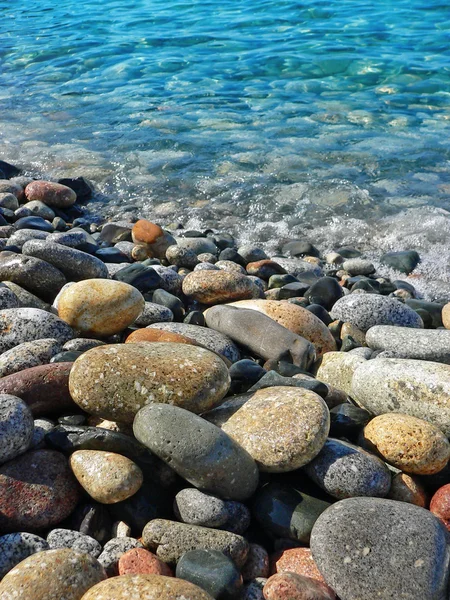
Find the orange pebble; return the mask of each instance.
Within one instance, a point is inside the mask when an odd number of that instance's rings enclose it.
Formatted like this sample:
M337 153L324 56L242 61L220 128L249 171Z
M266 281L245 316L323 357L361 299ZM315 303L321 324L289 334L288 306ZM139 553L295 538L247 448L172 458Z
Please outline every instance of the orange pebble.
M270 573L272 574L286 572L291 572L314 579L323 583L325 582L312 556L310 548L299 548L301 547L284 550L272 556L270 563L271 568Z
M119 560L118 567L119 575L127 575L150 574L167 576L171 577L174 576L171 568L165 563L160 560L157 556L145 549L141 548L135 548L128 551L121 556Z
M126 343L141 342L170 342L188 344L196 346L198 344L192 339L177 333L157 329L143 328L131 333L126 339Z

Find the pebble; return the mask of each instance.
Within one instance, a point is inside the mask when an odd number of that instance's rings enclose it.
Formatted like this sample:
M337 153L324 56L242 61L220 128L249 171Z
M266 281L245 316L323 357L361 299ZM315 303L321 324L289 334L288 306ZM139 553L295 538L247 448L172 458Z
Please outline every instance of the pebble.
M114 280L131 285L143 293L149 292L161 286L161 278L153 267L146 266L142 263L127 264L123 267L108 262L107 267ZM110 269L112 264L114 270ZM118 269L115 267L122 267Z
M51 358L60 352L62 344L55 339L40 339L21 343L0 355L0 377L4 377L23 370L29 368L49 363Z
M143 482L143 475L141 469L131 460L117 453L93 450L80 450L73 453L70 458L70 465L74 474L78 481L91 498L101 503L111 504L125 500L137 492Z
M63 345L63 350L69 352L73 351L77 352L78 351L84 352L92 348L104 345L105 342L98 340L87 338L75 338L70 340Z
M200 238L190 238L187 237L183 238L177 238L176 244L182 248L191 250L198 256L199 254L210 253L216 256L218 253L218 248L211 238L202 237Z
M102 545L111 539L111 517L105 505L89 502L78 505L70 518L70 522L72 529L76 530L95 539Z
M44 339L53 339L60 343L64 343L73 337L73 331L66 323L54 315L43 310L31 308L12 308L8 309L0 310L0 354L8 351L25 342Z
M77 531L66 529L53 529L47 536L47 541L49 548L54 549L65 548L69 548L77 552L88 554L96 558L102 553L102 547L98 541L91 537Z
M338 499L342 499L357 496L383 497L388 494L391 483L390 471L380 459L359 447L341 440L329 438L318 456L305 466L305 472L315 483L330 495Z
M80 600L103 600L107 599L122 600L214 600L209 594L197 586L187 581L181 580L177 578L170 578L159 575L124 575L119 577L115 577L99 584L91 588Z
M311 578L324 584L326 583L313 558L310 548L292 548L281 551L272 556L270 562L270 574L289 572Z
M148 342L150 343L155 342L170 342L203 347L203 345L194 341L193 339L181 334L158 328L152 328L148 328L138 329L134 331L126 338L125 343Z
M370 328L366 336L366 340L369 347L373 350L378 350L394 352L399 358L408 358L421 360L425 360L450 364L450 331L444 330L425 330L381 325Z
M264 585L263 592L265 600L335 600L336 596L332 590L327 585L309 577L293 573L280 573L271 576Z
M389 252L382 255L380 259L381 263L405 274L409 274L413 271L420 261L420 255L415 251L400 251L398 252Z
M147 524L142 533L142 539L145 547L155 552L158 557L165 562L172 563L177 563L185 552L198 549L217 550L224 553L240 568L245 564L249 549L249 545L245 538L229 532L207 528L161 519L155 519Z
M120 558L127 552L130 550L143 547L142 543L136 539L131 537L120 537L111 539L105 544L102 552L98 558L99 562L104 567L106 572L109 577L117 576L118 572L118 566Z
M393 500L414 504L423 508L426 508L428 504L428 498L425 490L418 478L400 472L393 476L390 490L387 497Z
M13 282L46 301L52 301L66 282L63 273L47 262L40 259L7 251L0 252L0 280Z
M449 532L450 532L450 484L446 484L438 489L435 493L431 499L429 509L432 514L439 518Z
M122 282L103 279L88 279L72 285L64 290L59 297L58 304L58 316L83 335L89 335L101 337L111 336L122 331L140 315L145 305L144 299L139 291L134 287Z
M131 527L126 523L123 521L116 521L113 525L111 530L113 538L114 537L130 537L132 533ZM142 489L142 485L141 488L139 489Z
M152 268L159 276L159 280L158 287L172 294L178 295L181 294L182 288L183 277L173 270L173 269L158 265L154 265Z
M258 544L251 543L249 547L249 551L246 562L241 571L242 575L244 581L249 581L261 577L265 578L269 576L269 557L265 548Z
M23 200L23 190L22 186L7 179L0 179L0 193L10 193L15 195L19 200Z
M196 253L192 250L188 248L184 248L177 245L170 246L166 251L166 258L169 263L177 266L192 269L198 264L199 264L199 260Z
M342 268L346 271L352 276L363 275L369 275L375 272L375 268L373 264L368 260L361 258L352 258L344 261Z
M336 503L321 515L314 526L311 538L311 548L313 557L326 581L342 600L354 600L361 598L386 600L398 597L400 589L403 597L410 600L445 600L447 592L448 568L450 554L445 527L429 512L419 507L402 502L377 498L351 498Z
M8 240L8 245L18 247L20 250L26 242L34 239L45 240L50 234L47 232L31 229L22 229L18 230L15 230Z
M6 534L0 537L0 580L12 569L19 563L33 554L50 549L46 540L35 534L24 532Z
M152 302L145 302L143 310L134 322L133 325L135 327L146 327L154 323L169 322L173 321L174 315L172 311L168 308Z
M254 286L253 282L244 275L221 270L217 271L199 271L193 272L186 276L183 282L182 287L183 292L189 299L197 301L204 304L213 304L227 302L249 298L253 297Z
M131 231L132 239L135 244L144 245L151 255L158 258L165 258L165 254L167 250L171 245L176 244L176 240L167 232L166 232L158 225L146 220L141 219L134 224Z
M161 575L169 577L173 576L173 571L167 564L163 562L154 554L143 548L133 548L122 555L119 560L118 565L118 571L119 575L135 575L146 574Z
M400 413L416 417L431 423L439 428L446 436L450 435L450 366L439 363L409 359L380 358L364 362L355 370L352 381L351 396L359 405L375 415L379 415L387 413Z
M419 315L409 307L398 300L391 298L375 294L351 294L342 298L336 302L331 310L331 317L345 322L349 322L357 327L364 332L377 325L390 325L404 327L423 328L423 322Z
M34 419L34 428L33 437L29 449L39 449L47 447L44 440L46 434L54 428L55 426L54 422L49 419Z
M0 464L4 463L24 453L30 446L33 438L34 430L34 423L31 411L24 401L15 396L6 394L0 394Z
M38 200L33 200L23 204L22 208L30 211L30 214L33 214L47 220L52 221L56 216L54 211L48 206L44 203Z
M206 527L219 528L225 524L229 518L229 510L228 506L229 502L215 496L203 492L195 488L185 488L176 494L174 501L174 512L178 520L184 523Z
M264 600L263 589L267 581L267 578L257 578L244 585L240 596L240 600Z
M1 283L6 286L12 292L13 292L18 300L17 307L30 308L36 308L48 311L50 311L50 305L43 301L38 298L33 294L29 292L23 288L12 282L8 281L5 281ZM2 308L14 308L14 306L2 306Z
M318 380L331 385L343 391L347 394L351 395L353 375L357 368L366 362L366 358L358 354L338 352L329 352L323 358L316 376Z
M4 287L0 287L0 310L11 308L18 308L21 304L16 294L6 286Z
M344 293L343 289L336 279L332 277L324 277L313 283L305 295L310 304L317 304L329 311L338 300L343 297Z
M63 209L72 206L76 201L77 195L72 189L64 185L52 182L42 181L34 181L25 186L25 196L28 201L32 201L37 200L43 202L47 205Z
M357 437L359 433L372 418L371 414L367 411L350 403L342 403L344 404L339 404L330 410L330 436L339 438L343 437L348 439L351 441Z
M164 404L150 404L139 411L135 418L133 427L135 437L163 460L167 462L176 472L193 485L205 491L225 499L244 500L252 495L258 483L258 471L255 462L247 452L223 431L195 414L181 408Z
M131 423L139 409L149 402L173 404L200 413L212 407L224 397L230 385L228 370L223 360L208 350L184 344L164 343L137 343L135 344L114 344L91 349L77 359L71 371L69 384L72 397L81 408L90 414L117 421ZM98 381L103 382L100 387Z
M0 533L6 533L24 530L37 530L50 527L59 523L73 511L79 499L79 487L71 472L66 458L61 453L51 450L44 449L31 451L8 462L0 467Z
M48 221L38 216L26 216L20 218L15 221L15 225L16 229L33 229L43 231L50 233L54 231L52 224Z

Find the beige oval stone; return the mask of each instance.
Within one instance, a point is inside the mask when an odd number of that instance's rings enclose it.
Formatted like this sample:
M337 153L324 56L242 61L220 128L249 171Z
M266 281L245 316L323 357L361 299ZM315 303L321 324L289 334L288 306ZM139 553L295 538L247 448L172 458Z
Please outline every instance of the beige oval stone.
M420 475L430 475L441 471L447 463L450 457L450 443L441 431L435 426L421 419L404 414L396 413L388 413L376 417L369 422L364 429L364 444L370 450L374 451L390 464L405 472Z
M442 320L443 324L446 329L450 329L450 303L448 303L443 307L442 312Z
M227 393L230 383L230 376L223 360L208 350L187 344L143 342L100 346L92 349L80 356L73 365L69 379L69 387L72 398L86 412L114 421L132 423L135 415L143 406L152 402L169 404L181 407L198 414L206 411L218 403Z
M104 504L113 504L129 498L139 490L143 482L143 475L141 469L131 460L117 453L93 450L80 450L74 452L70 458L70 465L75 476L80 484L92 499Z
M234 306L251 309L263 313L294 333L306 339L315 345L317 357L320 358L324 353L336 351L336 343L331 333L324 323L312 313L303 307L284 301L254 299L256 300L246 300L232 303Z
M362 364L366 362L366 359L356 354L345 352L329 352L324 355L316 376L318 380L328 384L344 392L351 396L352 383L353 375L356 369Z
M194 271L185 277L182 286L183 293L191 299L195 300L203 304L213 304L251 298L254 292L254 283L246 275L222 270L216 271Z
M84 335L106 337L121 332L132 323L141 313L145 304L142 294L134 287L128 284L118 281L102 279L88 279L71 285L60 293L58 304L58 316Z
M209 594L199 587L187 581L176 578L159 575L124 575L111 578L92 587L80 600L213 600Z
M258 391L222 425L222 429L245 449L257 463L260 470L270 472L289 472L301 467L311 461L321 450L328 436L330 424L329 410L321 397L311 391L300 388L293 388L276 386Z

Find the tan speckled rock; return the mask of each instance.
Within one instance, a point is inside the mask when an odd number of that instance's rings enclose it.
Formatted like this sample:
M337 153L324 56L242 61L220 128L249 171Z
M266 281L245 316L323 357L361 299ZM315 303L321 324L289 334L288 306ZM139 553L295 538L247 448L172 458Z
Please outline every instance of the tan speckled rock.
M144 298L136 288L128 284L118 281L102 279L88 279L71 285L60 293L58 304L58 316L83 335L105 337L121 332L141 314L145 304Z
M366 337L365 333L352 324L347 322L348 323L343 323L341 328L340 335L340 339L343 340L345 336L350 336L358 343L362 346L367 346L366 341Z
M331 333L324 323L312 313L306 309L291 303L283 301L267 300L255 299L257 300L246 300L232 303L234 306L258 311L263 313L294 333L306 339L315 345L318 359L326 352L331 352L336 350L336 343Z
M211 304L251 298L254 292L254 284L247 276L236 273L221 270L219 271L211 271L198 271L188 274L185 278L182 285L183 293L189 298L204 304Z
M111 578L94 586L83 596L81 600L213 600L209 594L197 586L187 581L175 578L158 575L124 575Z
M103 568L97 560L89 554L79 553L69 549L57 549L37 553L30 556L20 563L6 575L0 583L0 600L80 600L87 590L107 577Z
M422 485L418 479L409 475L399 472L392 479L391 488L386 498L403 502L414 504L423 508L426 508L427 504L427 495Z
M430 475L438 472L444 468L450 457L450 443L441 431L435 426L421 419L403 414L389 413L374 418L366 426L363 433L364 445L370 450L380 455L383 460L391 464L402 471L418 475Z
M70 458L70 465L75 476L80 484L92 499L104 504L113 504L124 500L135 494L140 488L143 482L143 475L141 469L131 460L119 454L110 452L89 450L74 451Z
M300 388L272 387L258 391L222 425L222 429L248 452L257 463L260 470L270 472L289 472L301 467L311 461L321 450L328 436L330 424L329 410L321 397L311 391Z
M166 343L143 343L107 345L91 349L78 358L73 365L69 380L69 388L73 399L81 408L90 414L100 416L109 420L131 423L139 409L151 402L170 404L184 408L192 412L201 413L211 408L225 396L230 384L230 377L226 366L222 359L208 350L186 344Z
M335 388L343 391L347 394L351 393L352 380L354 372L359 366L368 361L359 355L343 352L329 352L324 356L316 376L318 380L331 385Z
M443 324L446 329L450 329L450 302L443 307L442 312L442 320Z

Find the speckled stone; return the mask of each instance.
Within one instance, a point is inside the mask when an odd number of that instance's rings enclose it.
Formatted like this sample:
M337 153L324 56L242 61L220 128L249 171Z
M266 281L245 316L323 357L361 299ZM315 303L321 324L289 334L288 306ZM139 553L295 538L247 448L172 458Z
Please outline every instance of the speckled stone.
M225 524L229 517L229 511L227 506L229 502L212 495L200 491L195 488L185 488L176 494L174 501L174 512L176 516L180 521L188 524L197 525L205 527L218 528Z
M21 343L0 355L0 377L4 377L23 370L44 364L48 364L51 358L60 352L62 347L61 342L51 338L49 339L40 339Z
M122 600L214 600L209 594L197 586L189 582L176 578L157 575L123 575L123 576L112 578L93 587L83 596L81 600L103 600L107 599Z
M33 239L38 239L45 240L50 234L49 232L36 230L37 229L20 229L15 231L11 236L8 241L8 245L16 246L21 249L26 241Z
M248 452L253 457L261 471L276 472L285 472L292 471L303 466L312 460L321 450L327 438L330 425L329 411L323 400L317 394L301 388L272 387L258 391L222 425L222 429Z
M35 530L52 526L60 522L72 512L79 500L79 487L71 472L66 458L61 453L51 450L43 449L29 452L10 461L0 467L0 533L22 530Z
M61 294L58 301L58 316L83 335L89 335L103 337L113 335L122 331L136 319L143 310L145 302L143 296L135 287L122 282L103 279L87 279L87 280L76 283L65 289Z
M425 490L418 478L400 472L393 476L390 490L387 496L387 498L416 505L425 508L427 507L428 501L427 495Z
M31 411L24 401L17 397L6 394L0 394L0 464L15 458L26 451L31 444L33 438L34 428L34 423Z
M29 183L25 188L25 195L28 201L38 200L45 203L46 205L64 209L73 205L76 201L77 195L72 189L64 185L52 182L39 180Z
M71 371L69 384L72 397L82 409L91 414L122 422L131 423L138 410L150 402L173 404L194 412L203 412L217 403L225 396L230 384L230 378L225 364L219 357L207 350L185 344L163 343L151 343L121 344L104 346L90 350L78 358Z
M198 271L191 273L185 277L182 286L183 293L190 299L205 304L215 304L221 302L228 302L252 297L254 289L254 283L244 275L219 270L217 271Z
M298 547L300 548L290 548L277 553L271 556L270 563L270 574L289 572L308 577L318 581L324 584L326 583L313 558L310 548Z
M112 531L112 537L130 537L132 532L131 528L128 524L123 521L117 521L113 524L112 528L111 533ZM142 491L142 486L141 489Z
M206 591L214 598L219 598L222 600L235 600L242 586L242 576L231 559L224 555L221 551L208 549L196 549L185 553L178 562L176 568L176 577L188 581L198 586Z
M132 549L139 548L143 548L142 543L136 539L131 537L118 537L110 540L106 543L98 559L105 569L109 577L117 576L118 572L118 566L120 558L127 552Z
M96 558L102 553L102 548L98 541L91 537L74 530L64 529L53 529L47 536L47 543L51 549L69 548L77 552L89 554L95 558Z
M143 483L143 475L141 469L131 460L119 454L94 450L80 450L73 453L70 458L70 465L76 478L91 498L101 503L108 504L113 504L124 500L136 493Z
M125 343L148 342L169 342L194 345L203 347L203 346L191 338L174 332L148 327L149 328L138 329L134 331L126 338Z
M229 517L225 524L220 527L220 529L241 535L249 528L251 520L251 514L246 505L240 502L239 501L227 501L227 509L229 513Z
M435 516L439 518L449 532L450 530L450 484L446 484L438 489L435 493L431 499L429 509Z
M45 339L51 338L56 340L62 344L73 337L73 331L66 323L54 315L43 310L31 308L13 308L0 310L0 353L3 353L25 342L30 342L34 340Z
M62 272L57 269L52 265L40 259L7 251L0 252L0 281L12 281L42 299L50 302L57 294L61 288L66 283L66 279Z
M212 239L204 237L198 238L191 238L187 237L185 238L177 238L177 245L183 248L189 249L193 251L197 255L205 253L210 253L217 256L218 250L216 245Z
M55 212L48 206L44 203L39 200L31 200L23 205L21 209L28 211L30 215L34 214L34 215L42 217L44 219L51 221L56 217Z
M44 439L46 434L54 428L55 426L54 422L49 419L34 419L34 428L33 437L29 449L40 449L46 446Z
M182 335L193 340L199 344L223 356L233 363L240 359L240 351L231 339L227 336L217 331L196 325L181 323L159 323L149 327L149 329L157 329L168 332L175 333Z
M260 577L267 578L269 574L269 557L267 551L260 544L251 543L249 547L249 552L245 563L241 571L244 581L250 581Z
M160 277L159 288L176 295L180 295L182 290L183 277L171 268L165 267L161 265L152 265L152 268L157 272Z
M330 313L331 317L346 322L350 322L364 332L377 325L391 325L403 327L423 328L423 322L419 315L409 307L396 299L374 294L351 294L342 298L335 303Z
M166 258L170 264L185 268L192 269L199 263L199 259L197 258L197 254L192 250L188 248L183 248L177 245L170 246L166 251Z
M263 592L265 600L335 600L336 597L334 593L327 585L308 577L294 573L279 573L270 577L264 587Z
M351 394L353 374L358 367L366 362L365 358L357 354L338 352L331 352L324 355L316 376L318 380L331 385L336 388L343 391L347 394Z
M407 415L395 413L389 413L375 417L364 428L363 437L364 447L377 454L385 461L404 472L419 475L431 475L442 470L450 458L450 443L441 431L435 426L421 419Z
M105 345L105 342L98 340L86 338L75 338L70 340L64 344L63 349L65 351L71 352L74 351L79 351L84 352L92 348L100 346Z
M118 563L118 569L119 575L131 575L146 574L161 575L170 577L174 575L172 570L167 564L162 561L154 554L143 548L135 548L128 551L121 556Z
M450 554L445 527L429 512L419 507L402 502L376 498L350 498L334 504L318 518L313 529L310 543L313 557L325 579L342 600L371 599L389 600L399 597L400 589L404 600L446 600L447 592L448 569Z
M169 322L173 321L174 317L173 312L168 308L159 304L151 302L145 302L143 310L134 322L132 326L139 327L146 327L154 323Z
M207 528L161 519L156 519L149 522L145 527L142 533L142 537L145 547L155 552L158 557L165 562L176 563L186 551L204 549L219 550L234 561L239 568L245 564L249 549L249 545L245 538L235 534L219 530Z
M18 308L21 304L18 298L14 292L5 286L6 287L0 287L0 310L11 308Z
M20 286L10 281L3 281L2 284L7 287L10 291L14 293L18 300L18 306L26 308L36 308L49 311L50 309L50 305L43 301L33 294L29 292ZM2 308L14 308L14 306L9 307L4 305Z
M47 541L37 535L25 532L6 534L0 537L0 580L12 569L19 563L33 554L50 549Z
M139 411L134 421L134 434L137 439L168 464L181 476L195 486L225 499L244 500L252 495L258 483L258 472L256 464L250 455L223 431L193 413L178 407L161 404L150 404Z
M244 585L240 595L239 600L264 600L263 589L267 581L267 578L257 578Z
M444 330L426 330L389 326L375 326L368 330L366 337L367 343L370 349L394 352L399 358L407 358L439 362L443 363L450 364L450 331Z
M406 359L385 358L368 361L363 363L355 370L352 381L351 396L359 405L376 415L394 412L410 415L434 424L446 435L450 435L450 366L439 363Z
M388 494L391 483L391 476L388 468L380 459L359 447L340 440L329 438L318 456L305 466L305 472L315 483L333 497L340 499L358 496L384 497Z

